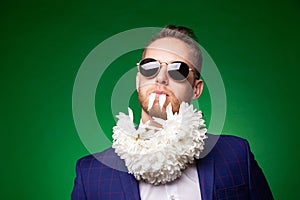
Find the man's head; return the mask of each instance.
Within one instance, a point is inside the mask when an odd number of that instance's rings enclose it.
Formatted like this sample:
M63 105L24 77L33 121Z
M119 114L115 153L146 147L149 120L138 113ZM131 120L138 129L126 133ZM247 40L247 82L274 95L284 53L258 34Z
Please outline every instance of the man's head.
M165 118L165 107L170 103L172 104L173 112L178 112L181 102L190 102L190 101L198 98L201 94L203 86L202 80L199 80L202 61L201 53L197 43L191 36L193 36L193 32L189 29L184 27L167 26L154 38L149 43L146 47L143 53L142 60L139 64L139 72L137 75L137 87L140 103L142 107L142 117L144 122L148 120L152 116ZM151 95L155 97L153 107L148 111L149 102L149 98ZM162 109L159 105L159 98L165 95L167 97Z

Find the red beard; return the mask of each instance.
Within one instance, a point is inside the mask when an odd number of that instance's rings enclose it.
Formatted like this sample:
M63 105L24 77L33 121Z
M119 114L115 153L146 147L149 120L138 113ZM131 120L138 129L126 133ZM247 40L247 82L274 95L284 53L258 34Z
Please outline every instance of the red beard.
M172 104L172 109L173 113L177 112L179 111L180 103L178 99L174 94L172 91L168 90L165 86L160 86L159 88L156 86L154 86L149 88L144 91L140 88L139 89L138 96L140 104L143 110L151 116L157 117L161 118L166 119L166 114L165 110L166 106L170 103ZM149 97L151 93L153 93L158 90L161 91L166 94L167 97L162 109L161 110L158 104L158 98L156 98L154 104L152 108L148 111L148 107Z

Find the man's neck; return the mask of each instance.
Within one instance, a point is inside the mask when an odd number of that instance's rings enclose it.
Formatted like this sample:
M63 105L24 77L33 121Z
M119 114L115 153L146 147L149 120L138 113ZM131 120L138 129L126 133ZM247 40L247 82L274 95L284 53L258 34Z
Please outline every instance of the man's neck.
M150 114L146 113L142 108L141 119L142 117L142 123L144 124L148 121L152 119L149 115Z

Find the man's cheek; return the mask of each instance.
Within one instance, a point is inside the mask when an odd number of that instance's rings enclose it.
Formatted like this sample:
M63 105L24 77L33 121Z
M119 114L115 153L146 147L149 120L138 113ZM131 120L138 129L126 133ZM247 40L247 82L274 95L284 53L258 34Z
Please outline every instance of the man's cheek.
M142 78L141 80L140 78L139 85L140 88L145 88L150 87L154 85L155 85L155 83L154 79L148 79Z

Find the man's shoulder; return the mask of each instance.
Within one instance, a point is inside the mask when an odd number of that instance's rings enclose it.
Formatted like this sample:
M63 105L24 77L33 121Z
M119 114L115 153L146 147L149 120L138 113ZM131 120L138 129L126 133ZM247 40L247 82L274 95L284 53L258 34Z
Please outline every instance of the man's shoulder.
M241 137L230 135L220 135L220 137L219 141L225 143L223 142L227 143L240 144L248 144L247 140Z
M89 162L93 161L98 158L101 157L99 158L106 157L110 157L114 155L115 154L114 149L113 150L110 146L110 148L104 150L100 152L91 154L81 157L78 161L83 162Z
M208 138L204 141L209 144L211 143L215 143L217 145L222 145L220 146L227 145L235 145L244 146L248 146L248 141L245 139L237 136L229 135L223 135L207 134Z
M239 157L247 155L248 152L249 154L250 148L248 142L246 139L240 137L229 135L219 135L207 134L208 137L205 142L205 145L209 151L207 154L210 156L220 155L221 154L226 156L229 155L233 155L233 154Z
M81 158L77 161L77 166L79 166L81 168L100 168L98 167L105 168L110 168L117 169L121 171L125 171L127 170L125 166L124 162L115 152L113 148L109 148L105 150L104 151L88 155L85 156Z

